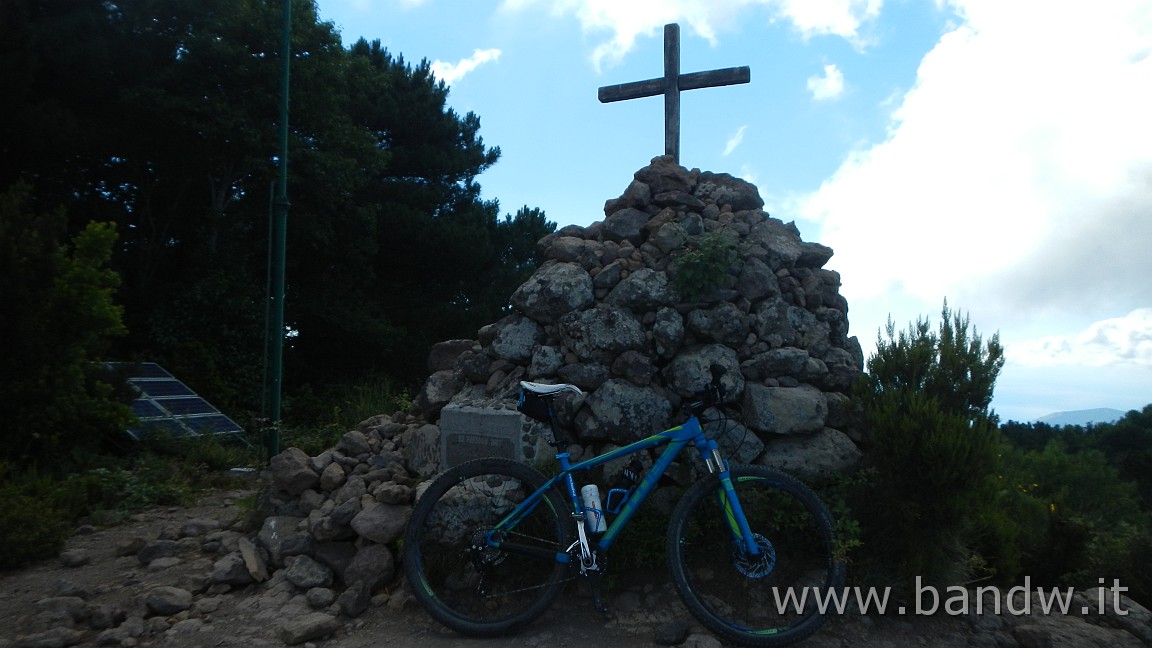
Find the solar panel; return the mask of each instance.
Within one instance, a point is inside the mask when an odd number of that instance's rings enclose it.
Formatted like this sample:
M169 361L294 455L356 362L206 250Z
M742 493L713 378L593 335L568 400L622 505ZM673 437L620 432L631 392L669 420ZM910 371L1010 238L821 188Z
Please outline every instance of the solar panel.
M152 397L195 396L195 393L185 385L176 379L163 379L133 378L131 381L133 385L142 390Z
M130 405L139 422L126 431L133 437L139 440L149 431L165 432L176 438L206 435L234 435L246 444L242 427L225 415L156 363L126 363L104 362L103 367L127 377L127 382L136 391L136 399Z
M117 364L123 366L133 366L137 369L132 373L139 378L156 378L175 379L172 375L156 363L140 363L135 365L131 365L127 363L106 363L109 364Z
M215 408L199 397L167 398L162 402L166 409L174 415L212 414L218 412Z
M132 412L140 419L163 417L165 412L151 401L137 399L131 405Z

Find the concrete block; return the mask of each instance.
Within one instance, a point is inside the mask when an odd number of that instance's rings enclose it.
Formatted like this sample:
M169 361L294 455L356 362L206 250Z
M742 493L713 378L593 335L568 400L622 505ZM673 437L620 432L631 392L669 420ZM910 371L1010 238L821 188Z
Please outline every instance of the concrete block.
M484 457L501 457L523 462L531 456L534 443L529 444L525 432L525 421L519 412L509 409L497 409L450 405L442 409L440 421L441 441L441 471L450 468L472 459Z

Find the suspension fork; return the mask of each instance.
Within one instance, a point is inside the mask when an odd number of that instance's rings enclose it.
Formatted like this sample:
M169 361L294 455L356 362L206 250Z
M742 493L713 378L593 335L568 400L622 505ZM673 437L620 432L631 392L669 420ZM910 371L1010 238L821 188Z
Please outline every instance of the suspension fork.
M722 489L716 495L734 541L750 556L757 556L762 552L757 544L734 487L729 463L722 456L715 440L707 439L696 445L710 473L717 474Z

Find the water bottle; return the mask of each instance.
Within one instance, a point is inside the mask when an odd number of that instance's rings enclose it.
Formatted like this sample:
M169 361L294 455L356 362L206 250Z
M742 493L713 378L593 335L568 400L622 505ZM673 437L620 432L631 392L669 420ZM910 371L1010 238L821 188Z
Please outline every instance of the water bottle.
M581 495L583 504L587 530L592 533L602 533L606 531L606 527L599 489L597 485L593 484L589 484L581 488Z

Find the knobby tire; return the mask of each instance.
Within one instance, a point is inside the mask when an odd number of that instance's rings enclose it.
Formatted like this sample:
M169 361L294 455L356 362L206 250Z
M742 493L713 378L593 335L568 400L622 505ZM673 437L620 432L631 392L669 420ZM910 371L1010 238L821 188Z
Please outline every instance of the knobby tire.
M521 502L548 481L541 473L530 467L498 457L473 460L452 468L433 481L416 502L404 539L402 565L413 595L438 622L462 634L481 638L512 634L544 613L560 594L567 574L566 566L550 558L566 549L573 534L571 516L558 492L550 490L504 539L538 555L494 549L475 550L476 540L501 521Z
M730 529L720 479L714 475L690 487L674 511L667 534L667 552L672 580L690 612L718 636L740 645L760 647L787 646L810 636L823 624L823 617L813 604L814 594L823 595L830 589L842 589L846 566L835 558L833 519L824 504L806 485L784 473L761 466L739 466L731 469L733 485L752 532L773 558L753 559L741 554ZM799 610L792 604L781 614L779 602L796 602L786 597L790 587L797 597L807 587L807 605Z

